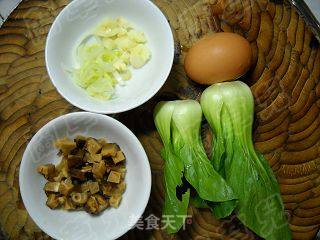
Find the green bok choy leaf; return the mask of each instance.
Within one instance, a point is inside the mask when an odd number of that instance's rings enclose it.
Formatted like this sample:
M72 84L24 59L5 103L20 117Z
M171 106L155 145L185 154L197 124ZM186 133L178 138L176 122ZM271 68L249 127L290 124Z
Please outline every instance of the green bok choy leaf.
M213 145L212 162L214 167L224 178L238 196L238 205L235 211L241 222L260 236L268 240L287 240L291 239L291 233L284 212L284 208L279 189L276 179L270 167L262 155L255 150L252 139L252 128L254 113L254 103L252 94L249 87L245 84L239 81L214 84L203 92L201 99L202 110L214 133ZM218 204L215 206L217 211L225 211L225 207Z
M202 118L202 113L200 105L197 101L191 100L180 100L182 101L160 102L156 107L154 113L154 119L156 127L159 133L164 145L162 152L162 156L165 161L164 179L165 185L165 204L163 214L170 214L176 216L176 228L168 229L168 233L172 233L178 231L183 224L182 220L178 221L179 215L186 214L189 197L189 189L182 197L182 202L176 197L176 188L182 184L183 175L189 183L193 186L201 198L213 202L233 201L236 197L231 188L226 182L215 170L207 157L201 141L200 130Z
M154 111L154 121L164 146L161 152L161 157L165 160L164 173L165 201L163 211L163 216L171 216L172 220L172 224L168 225L167 229L166 229L168 233L174 233L178 231L182 226L184 222L183 216L187 215L187 210L189 202L190 190L183 194L181 200L176 196L176 187L182 185L183 171L184 168L182 160L176 156L173 152L173 148L171 143L172 139L171 135L171 127L172 117L174 109L174 102L160 102L156 107Z

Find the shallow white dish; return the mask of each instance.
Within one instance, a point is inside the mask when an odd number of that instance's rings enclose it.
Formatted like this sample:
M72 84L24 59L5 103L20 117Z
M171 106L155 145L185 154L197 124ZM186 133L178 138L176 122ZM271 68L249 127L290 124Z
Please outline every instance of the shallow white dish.
M68 101L75 106L84 110L94 112L107 114L123 112L134 108L144 103L157 93L165 82L170 72L172 66L174 55L174 42L172 32L169 24L167 20L160 10L149 0L75 0L63 9L54 22L47 37L45 53L46 64L48 73L52 82L60 94ZM151 59L143 68L132 71L132 79L128 81L126 87L117 87L116 92L116 98L111 100L105 101L98 100L91 97L81 88L75 84L70 73L66 71L76 64L74 54L74 50L87 33L107 18L114 18L116 17L123 17L133 24L137 30L143 31L146 35L148 41L147 45L152 53Z
M132 228L144 211L149 199L151 187L151 174L149 162L145 152L141 144L134 134L126 127L121 123L110 117L98 114L85 112L78 112L65 115L55 119L48 123L36 133L28 145L24 153L20 168L19 180L21 195L25 206L28 212L34 221L42 230L55 239L62 240L85 240L116 239ZM53 141L59 138L66 136L72 138L79 134L99 138L106 137L111 142L117 142L127 157L126 163L127 171L125 180L127 187L122 200L118 209L109 208L101 214L97 216L92 216L83 211L68 212L63 210L51 210L46 205L46 196L43 190L44 185L46 181L43 176L36 172L36 167L41 164L52 163L56 164L61 160L57 155L57 150L53 145Z

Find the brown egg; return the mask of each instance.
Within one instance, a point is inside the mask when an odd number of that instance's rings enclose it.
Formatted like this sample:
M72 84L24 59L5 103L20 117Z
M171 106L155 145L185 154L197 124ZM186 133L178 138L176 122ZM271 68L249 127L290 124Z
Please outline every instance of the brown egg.
M196 42L186 55L184 66L187 74L192 80L201 84L207 84L209 85L214 83L233 80L238 78L245 74L249 69L251 65L252 54L249 42L239 34L222 32L223 33L215 33L209 36L203 38Z

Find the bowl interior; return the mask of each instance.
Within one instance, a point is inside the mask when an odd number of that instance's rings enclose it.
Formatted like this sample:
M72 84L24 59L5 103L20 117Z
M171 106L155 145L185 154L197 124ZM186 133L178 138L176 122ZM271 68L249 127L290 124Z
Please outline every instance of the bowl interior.
M149 163L147 157L143 148L139 141L129 129L116 120L106 116L97 114L83 112L65 115L50 122L41 129L32 139L28 145L24 154L20 169L20 175L19 177L21 194L26 208L32 218L39 227L53 238L58 239L114 239L122 235L131 228L142 214L147 204L149 198L151 185L151 175ZM83 211L68 212L63 210L51 210L46 205L46 196L43 190L44 185L46 181L43 176L37 173L36 167L41 164L52 163L56 164L60 160L53 145L53 141L59 138L66 136L72 138L79 134L99 138L106 137L108 141L118 143L125 154L127 159L126 162L127 171L125 180L127 187L120 205L118 209L109 208L98 216L92 216Z
M174 52L174 45L173 38L170 26L161 11L149 0L89 0L75 0L68 5L59 15L52 26L47 39L46 50L46 63L49 75L53 83L62 96L75 106L88 111L103 113L115 113L129 110L142 104L153 96L161 87L164 83L171 69ZM112 100L106 101L97 100L89 96L85 91L75 84L70 73L67 70L71 69L76 63L74 53L76 47L86 34L100 22L109 17L123 17L132 23L136 29L142 30L146 34L148 41L148 46L152 53L151 60L142 68L137 70L133 70L133 76L124 87L117 87L116 92L116 98Z

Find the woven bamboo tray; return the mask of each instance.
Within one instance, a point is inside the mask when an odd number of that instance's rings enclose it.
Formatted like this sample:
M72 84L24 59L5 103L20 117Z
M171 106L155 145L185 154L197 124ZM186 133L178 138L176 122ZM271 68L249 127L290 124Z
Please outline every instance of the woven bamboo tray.
M224 5L218 0L154 0L168 18L172 27L176 41L181 48L181 54L174 65L169 79L158 95L141 107L126 113L114 116L133 130L143 144L149 157L153 175L152 194L145 215L161 216L163 201L163 162L159 154L162 145L153 125L152 115L153 107L159 100L174 99L198 98L203 88L189 81L183 69L183 61L186 50L200 37L211 32L220 31L233 31L245 36L251 43L254 55L254 66L244 80L250 85L255 98L256 106L256 119L254 133L256 146L264 155L276 173L295 240L310 240L314 238L319 228L320 222L320 87L319 79L320 71L320 51L318 42L306 26L304 21L288 3L280 1L269 2L265 0L226 0ZM45 67L44 50L47 33L56 16L68 2L67 0L53 0L47 1L33 0L23 2L12 14L0 30L0 225L4 235L10 239L49 239L32 221L25 210L19 194L18 178L19 166L23 152L29 139L47 122L63 114L79 110L66 102L57 92L49 80ZM189 213L193 215L192 224L175 236L169 236L160 230L145 231L133 230L126 234L123 239L225 239L258 239L254 234L240 226L233 217L223 221L215 220L209 211L190 207Z

